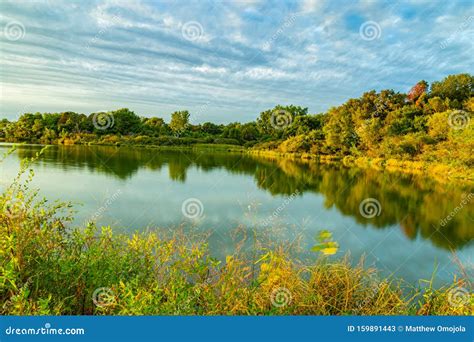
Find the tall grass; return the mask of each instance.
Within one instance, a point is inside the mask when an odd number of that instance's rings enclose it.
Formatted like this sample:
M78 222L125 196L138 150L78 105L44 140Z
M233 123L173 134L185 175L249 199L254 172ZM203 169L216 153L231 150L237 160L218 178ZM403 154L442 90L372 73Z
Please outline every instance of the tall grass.
M206 240L192 239L179 231L171 235L153 231L129 235L115 234L111 227L98 228L91 224L77 229L67 228L72 214L70 203L51 203L38 199L37 192L28 190L33 174L31 160L23 161L19 174L1 196L0 235L0 313L4 315L71 315L107 314L118 315L384 315L409 314L434 315L472 315L474 299L469 279L458 279L445 288L435 289L430 285L423 291L403 292L399 281L378 278L375 269L364 267L363 262L353 267L347 258L334 262L322 257L313 264L306 265L289 257L283 248L253 250L251 259L242 252L227 256L225 262L216 260L210 255Z

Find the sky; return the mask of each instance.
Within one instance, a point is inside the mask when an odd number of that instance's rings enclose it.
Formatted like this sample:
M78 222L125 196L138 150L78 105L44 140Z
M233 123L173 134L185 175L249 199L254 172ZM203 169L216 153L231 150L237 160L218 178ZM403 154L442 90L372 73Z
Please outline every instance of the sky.
M141 116L158 116L168 120L172 111L188 109L193 123L209 121L220 123L252 121L263 111L279 104L293 104L308 107L310 113L321 113L369 90L393 89L405 93L419 80L436 81L450 74L474 71L474 1L347 1L337 0L265 1L261 0L233 1L124 1L0 0L0 118L17 119L23 112L54 112L73 111L87 114L99 111L129 108Z

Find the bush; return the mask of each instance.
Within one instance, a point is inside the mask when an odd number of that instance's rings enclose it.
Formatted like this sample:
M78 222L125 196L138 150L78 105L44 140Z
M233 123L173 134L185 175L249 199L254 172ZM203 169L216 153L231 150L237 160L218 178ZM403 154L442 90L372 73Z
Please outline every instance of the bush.
M148 136L141 135L132 138L132 142L135 144L139 144L143 145L145 144L149 144L153 142L153 138L152 138Z
M428 132L429 136L430 136L438 141L445 140L447 139L448 135L450 129L448 121L449 112L443 112L439 113L435 113L429 118L428 123Z
M401 159L412 158L416 156L422 152L424 146L424 142L427 138L425 134L421 133L413 133L398 137L393 137L385 139L382 144L382 148L383 152L386 156L399 158Z
M278 148L282 141L281 140L277 140L275 141L271 141L261 142L254 145L254 149L261 150L274 150Z
M216 138L215 140L214 138L214 143L217 144L221 144L236 145L240 145L240 142L238 140L230 138Z
M298 136L291 137L284 141L284 142L280 144L279 149L281 152L285 153L304 152L308 152L310 148L310 143L308 138L304 135L296 135Z
M110 145L115 145L115 144L120 142L120 137L116 135L106 135L102 137L100 141L101 144Z

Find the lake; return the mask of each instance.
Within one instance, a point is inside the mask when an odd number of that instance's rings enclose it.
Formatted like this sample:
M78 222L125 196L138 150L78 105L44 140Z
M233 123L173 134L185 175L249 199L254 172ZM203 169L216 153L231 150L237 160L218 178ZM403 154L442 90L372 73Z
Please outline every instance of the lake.
M367 264L377 266L384 275L396 275L415 285L419 279L430 279L436 268L436 284L448 283L459 270L453 260L453 252L472 272L474 224L473 186L458 184L444 184L418 176L292 161L284 159L274 160L241 153L211 152L203 150L169 150L100 146L50 146L34 165L35 175L33 186L40 189L40 194L52 201L56 199L73 202L77 211L72 226L82 226L89 221L95 221L100 225L112 225L117 231L126 232L148 229L182 229L188 233L208 233L210 250L218 259L234 252L244 236L257 237L263 241L284 244L293 255L310 262L319 256L310 248L316 244L315 237L321 230L329 230L339 245L338 253L328 258L337 258L349 253L354 263L364 256ZM17 172L21 158L34 156L42 147L21 145L0 165L2 188L8 184ZM10 146L2 143L0 152L5 153ZM250 248L248 239L241 248Z

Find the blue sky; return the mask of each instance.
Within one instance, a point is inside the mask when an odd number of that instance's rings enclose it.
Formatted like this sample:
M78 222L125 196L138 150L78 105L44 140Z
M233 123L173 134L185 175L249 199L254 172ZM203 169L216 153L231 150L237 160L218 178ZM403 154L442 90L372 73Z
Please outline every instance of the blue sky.
M184 1L179 0L157 1L47 1L0 0L1 52L0 78L1 82L0 116L15 119L23 112L57 112L69 110L84 113L128 107L141 116L159 116L168 120L170 112L183 109L191 111L191 122L213 122L251 121L262 111L278 104L294 104L309 107L310 113L319 113L371 89L379 90L388 88L405 92L419 80L436 81L449 74L465 72L473 73L474 1L326 1L322 0L288 1Z

